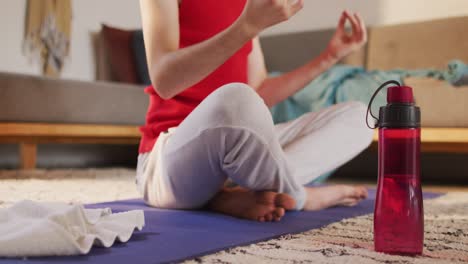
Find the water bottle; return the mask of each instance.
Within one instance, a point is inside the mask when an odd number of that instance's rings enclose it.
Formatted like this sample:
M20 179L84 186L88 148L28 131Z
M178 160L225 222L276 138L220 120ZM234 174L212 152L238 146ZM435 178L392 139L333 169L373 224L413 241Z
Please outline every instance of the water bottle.
M369 113L377 121L375 126L370 128L378 128L378 183L374 213L374 243L375 251L391 254L408 255L422 255L424 234L424 226L423 203L420 176L420 109L415 104L411 87L401 85L395 81L388 81L380 86L373 95L369 104L366 117L367 123ZM387 105L380 107L378 118L373 115L371 109L372 101L380 90L390 84L396 85L387 89Z

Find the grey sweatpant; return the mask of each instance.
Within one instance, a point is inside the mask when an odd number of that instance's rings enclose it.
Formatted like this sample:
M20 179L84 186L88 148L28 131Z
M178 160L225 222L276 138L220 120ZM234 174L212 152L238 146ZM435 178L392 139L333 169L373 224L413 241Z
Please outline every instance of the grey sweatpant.
M162 208L191 209L203 206L222 188L228 178L239 185L252 190L271 190L289 194L296 200L298 210L302 209L306 199L303 185L344 164L363 150L371 143L372 131L365 126L365 106L357 102L342 103L320 111L306 114L295 120L274 126L270 112L259 95L249 86L239 83L232 83L219 88L207 97L178 127L161 134L151 152L142 154L138 156L137 183L138 189L149 205Z

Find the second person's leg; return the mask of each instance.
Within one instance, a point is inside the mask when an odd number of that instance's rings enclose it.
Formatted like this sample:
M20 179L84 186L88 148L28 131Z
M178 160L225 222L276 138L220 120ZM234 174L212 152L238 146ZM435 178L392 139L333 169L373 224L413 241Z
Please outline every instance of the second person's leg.
M282 123L275 126L276 131L279 140L286 154L288 160L295 170L294 174L298 181L304 184L309 183L316 179L323 174L331 171L346 163L368 147L372 140L373 131L365 126L365 113L366 109L365 105L359 102L346 102L315 112L305 114L297 119L286 123Z
M364 126L366 108L362 103L354 102L348 102L339 104L317 112L307 113L295 120L277 125L276 130L279 140L285 152L289 162L295 170L294 175L297 180L303 184L310 183L325 173L332 171L350 160L366 148L371 143L373 131ZM364 187L358 187L342 185L306 188L309 197L305 205L305 210L314 210L336 205L354 205L367 196L367 192Z

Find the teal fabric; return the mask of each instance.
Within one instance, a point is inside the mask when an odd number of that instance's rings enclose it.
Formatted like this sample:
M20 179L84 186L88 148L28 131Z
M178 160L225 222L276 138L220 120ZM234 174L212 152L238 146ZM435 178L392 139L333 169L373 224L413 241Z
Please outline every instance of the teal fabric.
M459 60L454 60L449 63L448 68L448 69L445 73L444 78L451 83L456 86L468 85L468 65Z
M398 69L387 71L367 71L360 67L345 65L337 65L319 76L310 83L303 89L287 99L273 107L271 110L275 123L287 122L296 118L305 113L322 109L341 102L350 101L360 101L367 105L372 95L379 85L388 80L396 80L402 83L403 78L412 76L423 77L429 77L448 81L456 85L468 75L468 66L462 62L454 60L449 63L448 70L443 71L431 69L413 70L408 70ZM379 107L386 104L386 92L384 89L375 99L372 109L372 112L377 114ZM280 73L273 73L277 75Z
M367 105L372 95L379 86L386 81L391 80L396 80L402 83L404 78L409 76L428 77L445 80L454 85L459 85L468 84L468 66L459 60L455 60L450 62L446 71L435 70L431 69L421 70L407 70L399 69L388 71L365 71L363 68L346 65L337 65L319 76L303 89L284 101L271 108L272 115L275 123L287 122L296 118L305 113L319 110L330 106L337 103L348 101L360 101ZM386 90L382 90L374 100L372 108L372 112L377 116L379 107L386 104ZM331 171L322 175L309 184L319 184L325 182L335 171ZM274 73L271 75L278 75L281 73ZM362 121L365 122L364 116Z
M314 180L307 184L307 185L322 184L326 182L335 171L333 169L333 171L325 173L320 176Z

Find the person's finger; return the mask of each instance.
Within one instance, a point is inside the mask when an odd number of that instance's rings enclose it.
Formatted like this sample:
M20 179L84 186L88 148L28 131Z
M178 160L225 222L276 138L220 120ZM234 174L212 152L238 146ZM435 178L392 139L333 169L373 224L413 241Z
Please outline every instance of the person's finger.
M343 11L341 14L338 24L338 29L343 29L343 31L345 26L346 20L345 12L346 12L348 11Z
M362 25L360 21L360 19L356 13L355 14L354 12L353 17L357 23L357 31L355 36L354 36L357 41L361 41L363 37L363 30Z
M358 22L347 12L345 12L345 15L348 20L349 21L350 21L352 29L352 36L353 36L357 33L358 29Z
M362 32L362 37L361 41L365 43L366 41L367 43L367 31L366 26L362 18L357 14L356 13L356 17L360 25Z
M303 8L304 3L303 1L305 0L293 0L288 3L290 4L289 6L290 14L291 16L295 14Z

